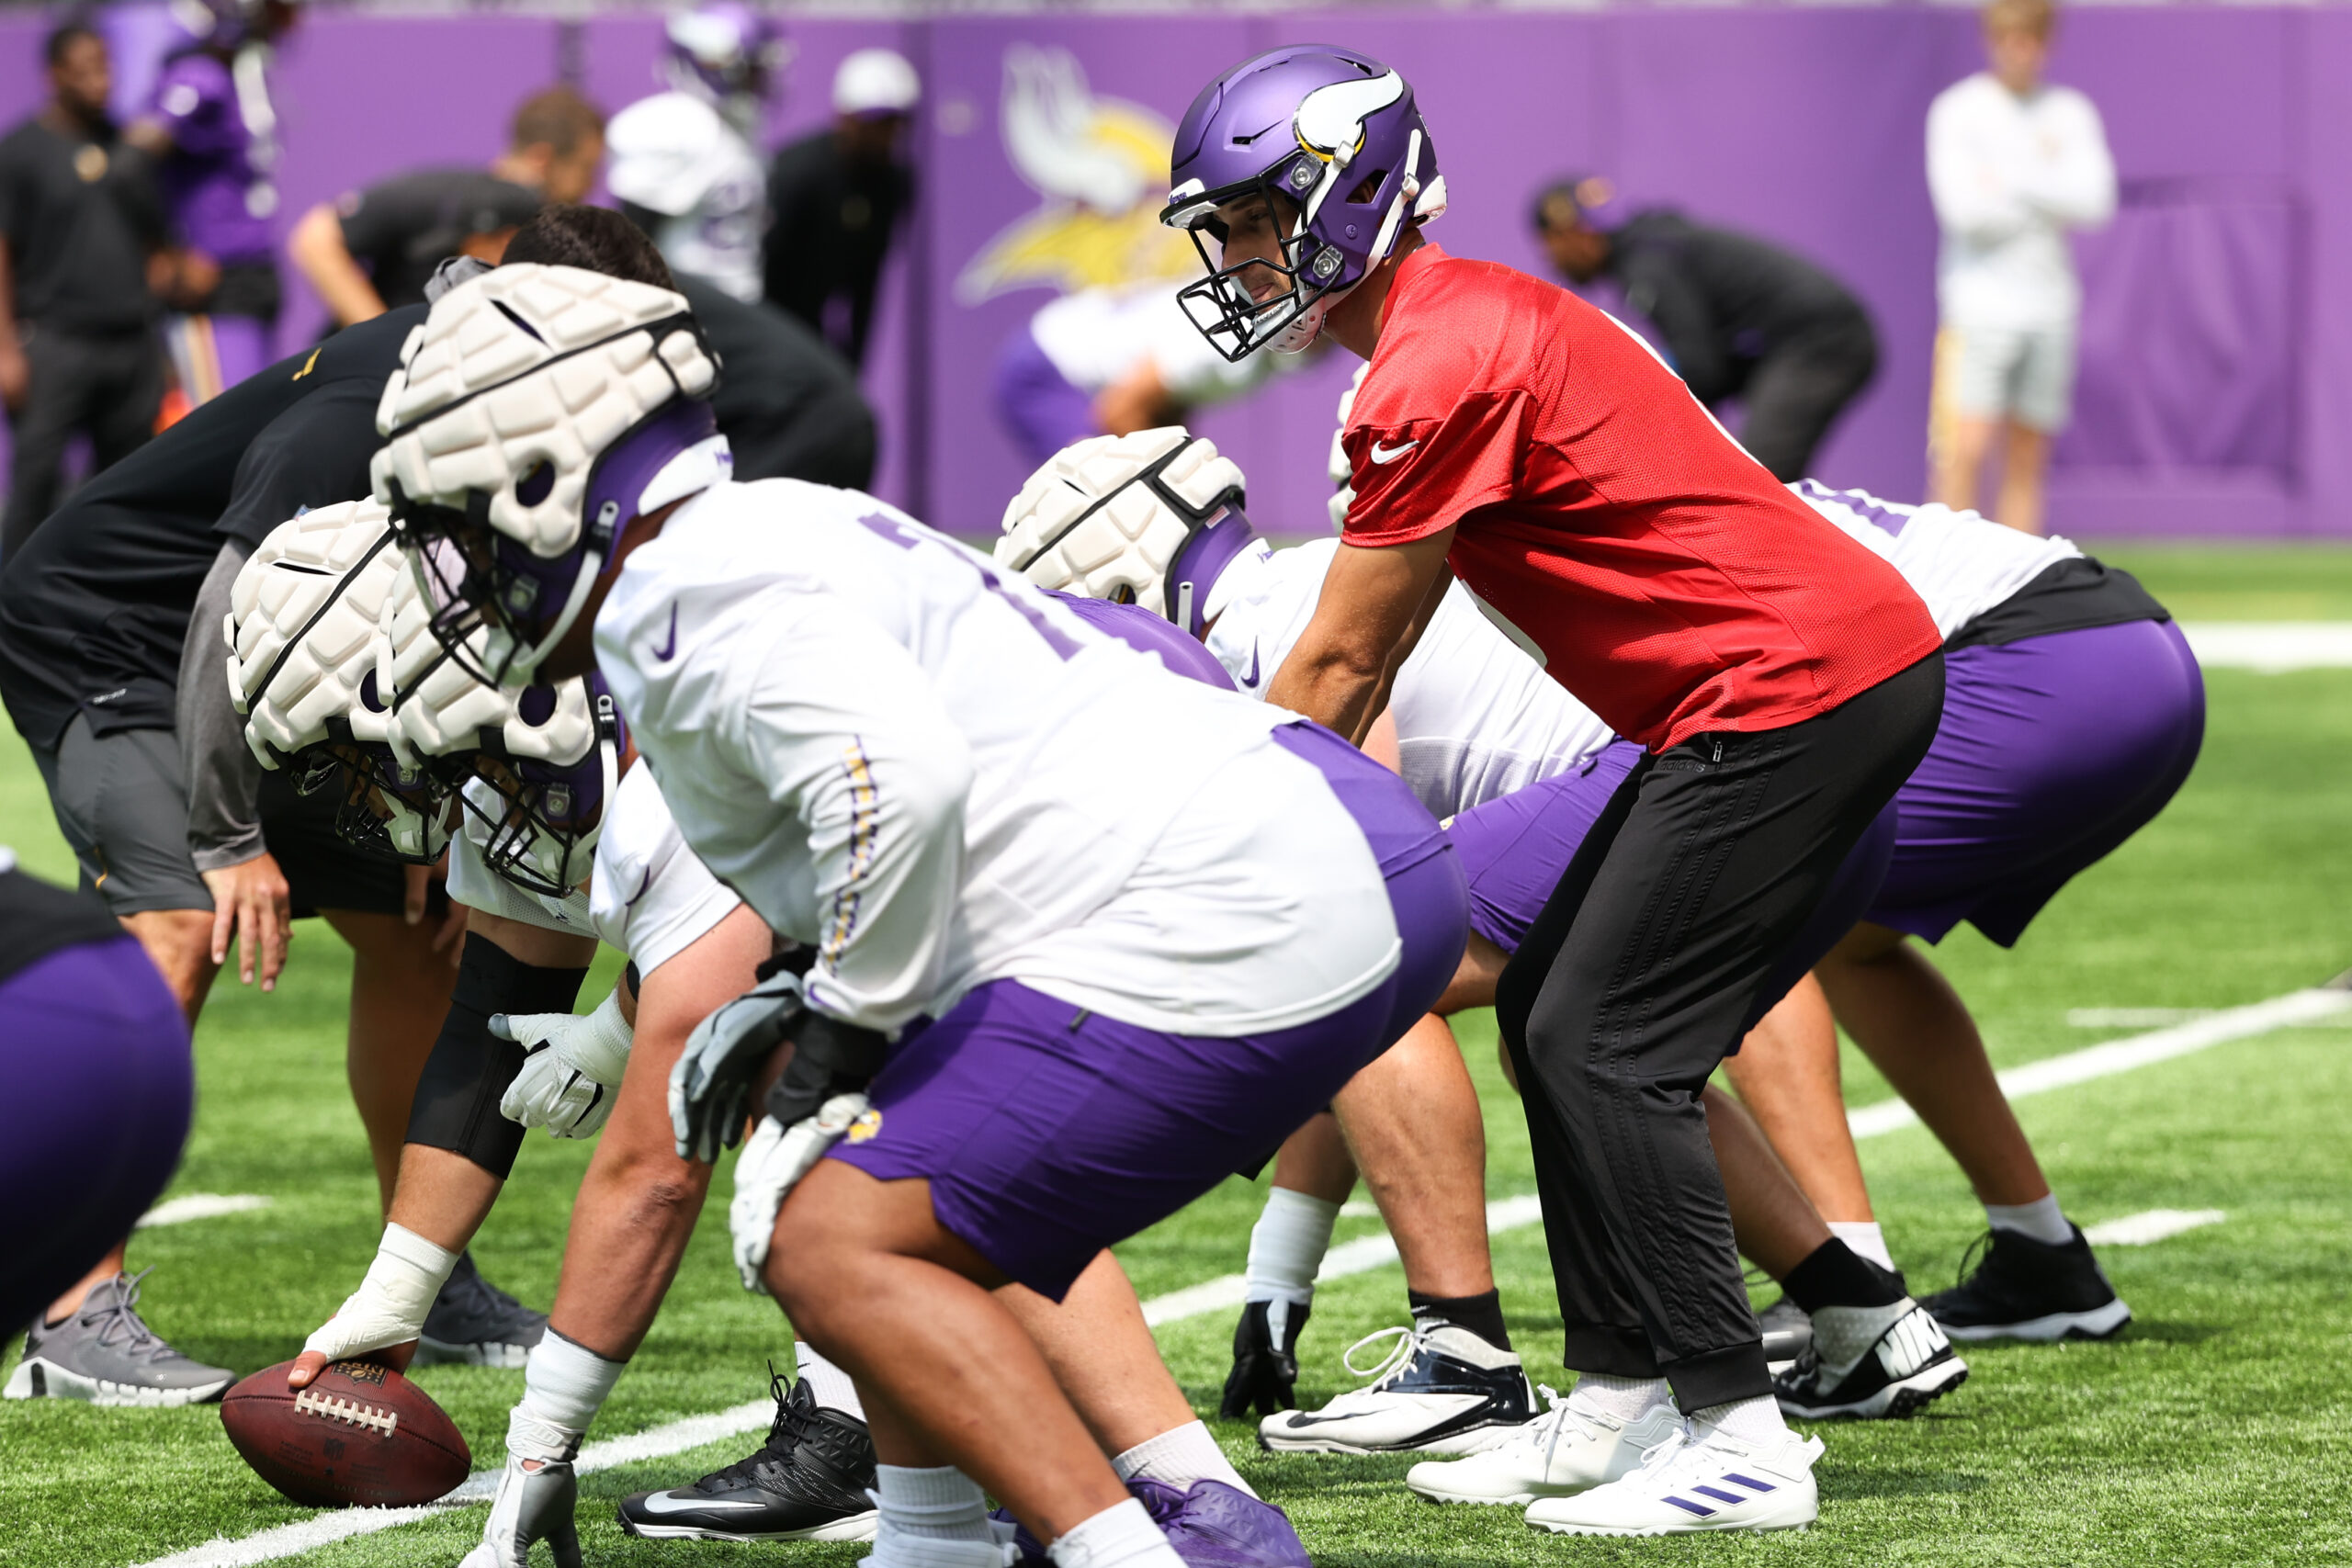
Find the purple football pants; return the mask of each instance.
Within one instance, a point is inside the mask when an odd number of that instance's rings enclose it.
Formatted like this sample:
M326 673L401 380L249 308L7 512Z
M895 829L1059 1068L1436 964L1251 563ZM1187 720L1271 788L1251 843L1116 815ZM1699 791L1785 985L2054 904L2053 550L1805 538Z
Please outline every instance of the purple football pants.
M164 1188L175 1167L191 1122L194 1079L188 1032L175 1000L135 939L127 936L58 949L0 982L0 1340L16 1332L125 1236Z
M838 1144L830 1155L879 1179L928 1179L935 1217L1008 1277L1057 1301L1102 1249L1170 1215L1232 1173L1253 1168L1433 1005L1455 972L1467 937L1467 896L1455 851L1401 780L1329 732L1302 722L1275 732L1274 740L1315 765L1359 826L1385 874L1403 951L1397 969L1366 995L1306 1025L1240 1037L1193 1037L1122 1023L1007 979L978 986L939 1021L902 1039L870 1091L879 1122L863 1142Z
M1069 381L1052 363L1025 322L1005 343L995 367L994 394L999 421L1030 464L1038 466L1072 443L1104 434L1095 414L1092 397Z

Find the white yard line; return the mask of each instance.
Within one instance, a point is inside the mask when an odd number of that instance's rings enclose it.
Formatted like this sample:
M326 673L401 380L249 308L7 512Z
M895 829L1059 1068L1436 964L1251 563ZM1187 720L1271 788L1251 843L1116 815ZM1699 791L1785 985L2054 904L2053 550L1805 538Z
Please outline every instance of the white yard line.
M165 1226L271 1207L275 1200L264 1195L189 1193L162 1202L138 1220L135 1228Z
M2352 990L2318 987L2238 1008L2224 1010L2182 1023L2035 1062L1997 1075L2001 1087L2011 1100L2120 1073L2199 1052L2221 1043L2352 1011ZM1848 1114L1851 1134L1858 1140L1884 1134L1917 1123L1917 1115L1901 1100L1887 1100L1853 1110Z
M2238 623L2183 623L2181 627L2201 666L2243 669L2264 673L2280 673L2301 670L2352 667L2352 622L2267 622Z
M2221 1210L2189 1211L2157 1209L2092 1225L2084 1232L2086 1240L2096 1247L2143 1246L2165 1240L2190 1230L2224 1222L2228 1215Z
M2276 1029L2352 1011L2352 990L2312 988L2041 1061L1999 1075L2004 1090L2014 1099L2120 1073ZM290 1557L338 1540L387 1529L491 1498L499 1472L480 1471L450 1495L433 1505L401 1509L355 1509L332 1512L236 1540L221 1539L137 1566L141 1568L242 1568ZM577 1462L582 1472L678 1453L765 1427L773 1414L771 1402L760 1401L585 1447ZM1244 1298L1244 1276L1233 1273L1144 1302L1146 1322L1155 1327L1239 1305ZM2221 1211L2155 1211L2096 1226L2086 1233L2095 1245L2141 1245L2222 1219ZM1319 1283L1383 1268L1398 1258L1394 1240L1384 1233L1332 1247L1318 1274ZM1858 1140L1914 1125L1917 1117L1902 1102L1889 1100L1849 1112L1849 1126ZM1542 1213L1537 1197L1523 1194L1487 1204L1487 1230L1494 1235L1539 1224ZM258 1204L227 1199L242 1209Z

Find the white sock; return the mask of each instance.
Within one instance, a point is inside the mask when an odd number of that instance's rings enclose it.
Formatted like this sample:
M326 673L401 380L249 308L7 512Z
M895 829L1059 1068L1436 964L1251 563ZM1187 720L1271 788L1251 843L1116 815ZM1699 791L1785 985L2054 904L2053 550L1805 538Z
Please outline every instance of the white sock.
M1142 1475L1184 1491L1199 1480L1214 1480L1253 1497L1258 1495L1233 1466L1203 1421L1196 1419L1126 1450L1113 1460L1114 1469L1123 1482Z
M606 1359L549 1327L527 1359L523 1404L541 1419L575 1433L585 1432L625 1370L627 1362Z
M1990 1225L1996 1229L2007 1230L2051 1246L2064 1246L2072 1241L2073 1230L2052 1193L2032 1203L2013 1206L1984 1205Z
M1670 1387L1664 1378L1642 1379L1595 1373L1580 1373L1572 1392L1572 1402L1623 1423L1638 1419L1658 1404L1673 1403Z
M911 1468L881 1464L876 1467L876 1500L878 1512L876 1549L870 1562L894 1568L985 1568L1001 1551L988 1517L987 1505L979 1486L954 1467Z
M1700 1409L1691 1417L1701 1441L1719 1431L1738 1442L1758 1445L1770 1442L1787 1431L1778 1403L1771 1395L1763 1395L1726 1403Z
M865 1414L854 1385L848 1374L806 1342L796 1342L794 1348L797 1378L811 1384L811 1393L818 1406L837 1410L865 1419Z
M1184 1568L1184 1560L1174 1551L1140 1501L1131 1498L1084 1521L1048 1545L1048 1557L1056 1568Z
M1827 1222L1827 1227L1834 1237L1844 1242L1853 1252L1890 1271L1895 1270L1884 1240L1881 1224L1874 1222Z
M1312 1303L1316 1276L1328 1249L1340 1206L1293 1190L1274 1186L1252 1231L1246 1271L1246 1302L1269 1302L1269 1320L1278 1343L1282 1337L1288 1320L1287 1305L1306 1306Z

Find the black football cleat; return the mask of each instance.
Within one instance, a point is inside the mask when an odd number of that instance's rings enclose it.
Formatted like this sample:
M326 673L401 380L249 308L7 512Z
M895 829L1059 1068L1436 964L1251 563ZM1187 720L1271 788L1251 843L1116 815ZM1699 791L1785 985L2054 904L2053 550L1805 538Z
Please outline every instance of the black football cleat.
M1366 1337L1348 1354L1385 1340L1394 1340L1388 1359L1374 1369L1348 1368L1374 1380L1366 1386L1337 1396L1317 1412L1293 1411L1268 1416L1259 1426L1261 1445L1271 1451L1363 1454L1402 1452L1467 1456L1507 1442L1533 1418L1533 1393L1517 1353L1494 1347L1473 1331L1443 1320L1429 1319Z
M1929 1311L1906 1297L1894 1304L1869 1307L1825 1306L1811 1315L1811 1338L1792 1367L1774 1377L1774 1393L1784 1415L1804 1419L1883 1419L1905 1417L1961 1385L1969 1371Z
M1296 1345L1312 1308L1308 1305L1261 1301L1247 1303L1235 1332L1232 1366L1219 1404L1218 1417L1228 1420L1244 1419L1254 1412L1261 1416L1295 1408L1295 1387L1298 1373ZM1277 1304L1286 1309L1279 1340L1271 1319L1270 1309Z
M1952 1339L1977 1341L2007 1338L2042 1342L2073 1338L2105 1339L2119 1332L2132 1321L2132 1312L2106 1278L2079 1226L2066 1244L2055 1247L2013 1232L1995 1227L1980 1239L1962 1264L1963 1278L1955 1287L1925 1299L1923 1303Z
M786 1392L782 1379L772 1371L772 1389L778 1409L765 1444L752 1455L679 1489L630 1495L619 1504L618 1519L625 1533L642 1539L751 1542L800 1540L844 1542L874 1540L878 1515L867 1492L876 1483L876 1457L866 1422L844 1412L817 1405L810 1384L803 1380Z
M538 1344L546 1330L548 1315L526 1307L482 1278L468 1251L463 1252L427 1314L420 1336L416 1365L450 1363L519 1369L526 1365L530 1350Z

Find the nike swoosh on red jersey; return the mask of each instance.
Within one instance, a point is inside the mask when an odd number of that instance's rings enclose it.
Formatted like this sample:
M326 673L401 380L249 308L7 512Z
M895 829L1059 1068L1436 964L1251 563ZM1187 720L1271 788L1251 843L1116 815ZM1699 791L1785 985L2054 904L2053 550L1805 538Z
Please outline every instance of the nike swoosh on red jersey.
M1419 446L1419 438L1393 448L1385 449L1377 439L1372 444L1369 455L1374 464L1384 465L1394 461Z

